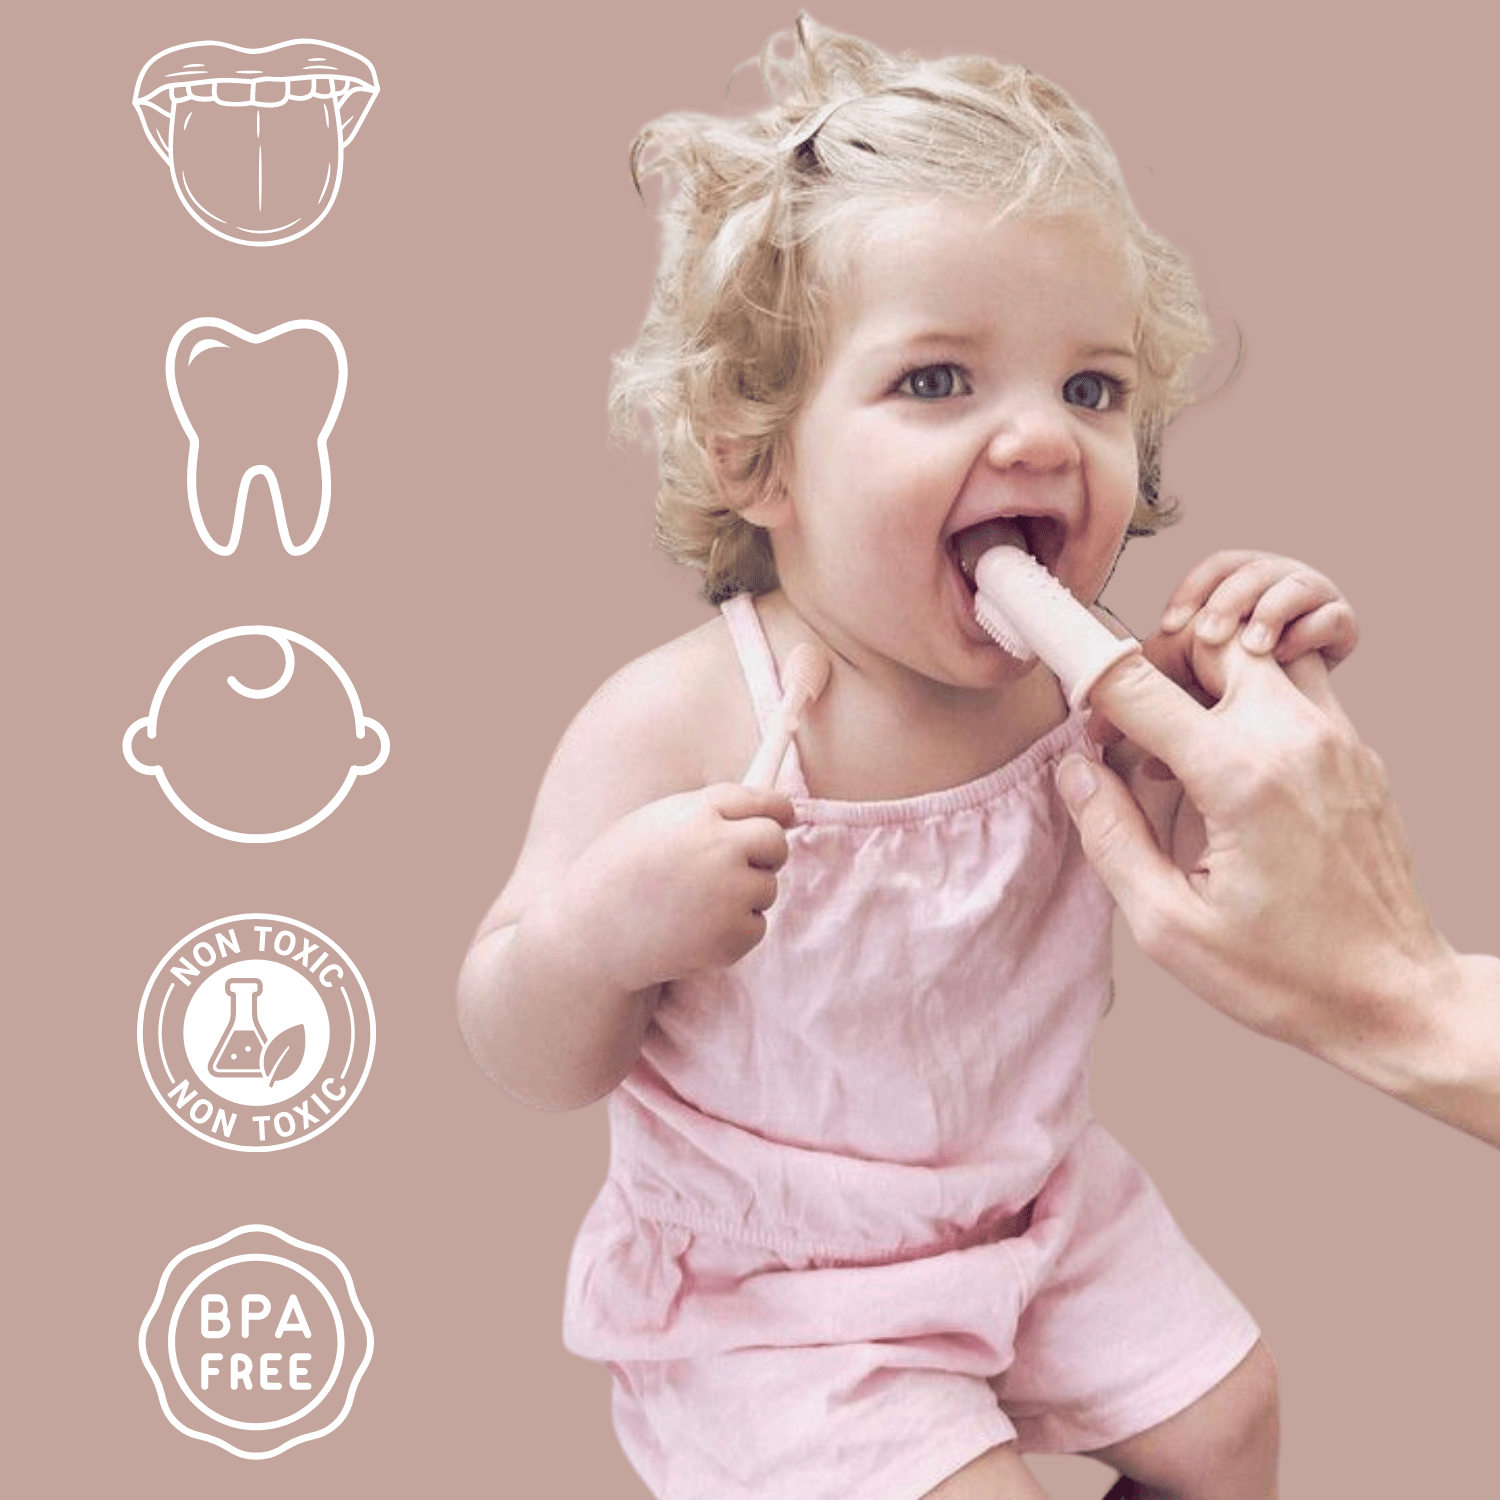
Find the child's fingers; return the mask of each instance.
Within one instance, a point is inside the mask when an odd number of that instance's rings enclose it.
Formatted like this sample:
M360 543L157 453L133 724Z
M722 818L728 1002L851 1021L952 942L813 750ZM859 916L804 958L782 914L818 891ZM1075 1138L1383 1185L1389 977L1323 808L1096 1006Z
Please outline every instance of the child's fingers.
M1194 567L1173 592L1164 611L1160 626L1161 631L1169 633L1182 629L1225 579L1261 555L1249 550L1229 550L1214 553Z
M1250 617L1267 598L1273 599L1272 610L1260 616L1263 623L1275 622L1277 631L1299 610L1283 615L1275 600L1301 591L1285 589L1288 581L1305 571L1287 559L1265 554L1252 557L1219 583L1202 606L1193 626L1197 638L1206 644L1222 645L1238 632L1242 622ZM1304 608L1312 608L1334 594L1328 585L1328 592L1313 597L1311 593L1304 596ZM1309 571L1309 576L1327 582Z
M1358 622L1353 611L1345 600L1338 598L1299 618L1284 632L1276 646L1274 657L1285 665L1316 652L1321 654L1328 665L1333 666L1350 655L1357 645L1359 634Z
M796 822L792 801L784 793L747 787L739 783L724 783L708 788L706 794L713 809L729 825L734 847L749 866L761 871L776 872L785 862L788 851L785 829Z
M774 872L754 871L754 881L746 886L746 910L758 916L762 915L774 905L778 894L778 887Z
M785 794L774 790L748 787L742 784L725 782L706 788L709 803L720 816L730 820L767 818L785 828L795 825L796 817L792 802Z
M785 863L788 853L788 844L785 830L771 819L758 818L739 822L736 827L741 849L749 864L759 870L774 872Z
M1298 567L1266 586L1249 611L1249 621L1241 639L1247 650L1263 654L1275 647L1289 625L1301 618L1311 616L1331 604L1347 604L1330 580L1314 570Z

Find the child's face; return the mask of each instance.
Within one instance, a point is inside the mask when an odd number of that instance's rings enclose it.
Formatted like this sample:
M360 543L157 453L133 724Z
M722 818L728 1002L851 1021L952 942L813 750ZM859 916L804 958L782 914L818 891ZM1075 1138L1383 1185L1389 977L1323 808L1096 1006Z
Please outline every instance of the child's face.
M985 207L950 198L885 210L859 239L834 303L829 349L821 374L793 423L784 492L756 510L771 531L782 588L803 617L841 654L872 667L882 661L955 686L992 686L1024 670L991 643L973 621L972 592L955 562L954 537L981 522L1013 517L1032 552L1085 601L1092 602L1108 577L1137 499L1137 464L1129 397L1136 383L1135 314L1124 247L1105 224L1081 216L996 221Z

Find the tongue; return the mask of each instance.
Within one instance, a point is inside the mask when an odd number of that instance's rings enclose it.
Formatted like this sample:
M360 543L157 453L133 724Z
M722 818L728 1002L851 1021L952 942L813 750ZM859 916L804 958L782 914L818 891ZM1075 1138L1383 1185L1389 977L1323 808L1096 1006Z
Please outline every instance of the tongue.
M982 555L993 547L1000 545L1014 546L1024 551L1028 550L1025 536L1019 525L1009 520L995 519L968 528L955 537L955 553L961 569L968 581L973 585L975 566Z

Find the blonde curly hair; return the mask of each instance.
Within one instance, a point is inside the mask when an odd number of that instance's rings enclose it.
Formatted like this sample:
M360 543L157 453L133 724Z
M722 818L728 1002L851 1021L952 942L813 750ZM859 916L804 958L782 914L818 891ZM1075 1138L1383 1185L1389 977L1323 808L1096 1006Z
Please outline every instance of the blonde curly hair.
M820 370L839 230L862 223L872 211L937 193L994 203L998 213L1107 213L1122 230L1136 291L1139 381L1133 408L1141 478L1130 534L1152 532L1171 518L1159 500L1159 450L1164 427L1190 398L1189 363L1211 343L1200 297L1186 260L1138 219L1107 139L1062 90L1026 68L970 56L933 62L886 55L868 42L821 27L803 14L783 56L774 37L759 60L771 107L744 119L674 113L644 128L631 149L632 177L661 174L672 189L663 209L663 250L651 304L636 345L616 359L610 404L616 430L634 435L641 410L654 425L660 464L656 537L670 555L704 573L704 593L712 602L777 586L768 534L738 513L778 481L790 424Z

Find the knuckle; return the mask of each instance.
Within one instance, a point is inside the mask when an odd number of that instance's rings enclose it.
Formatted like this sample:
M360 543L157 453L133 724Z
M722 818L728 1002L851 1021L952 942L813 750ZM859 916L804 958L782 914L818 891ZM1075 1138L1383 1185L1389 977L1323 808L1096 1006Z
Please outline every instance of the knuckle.
M1238 821L1264 812L1268 806L1282 797L1301 764L1299 756L1289 744L1264 746L1257 755L1239 757L1232 763L1221 766L1220 783L1223 789L1223 810L1227 816Z
M1237 808L1247 813L1259 812L1290 797L1299 798L1303 787L1333 784L1348 774L1351 752L1357 755L1362 748L1345 728L1318 710L1310 710L1284 729L1278 740L1263 744L1258 755L1245 762L1235 780Z
M1156 690L1160 675L1157 669L1140 653L1132 653L1111 669L1108 678L1108 688L1111 697L1119 696L1128 697L1146 695Z
M1305 754L1319 766L1338 766L1348 761L1352 753L1357 753L1358 743L1347 728L1319 711L1314 721L1305 732Z
M728 783L714 783L705 787L697 794L701 805L716 812L722 811L737 789Z

